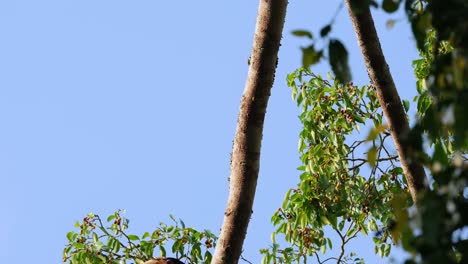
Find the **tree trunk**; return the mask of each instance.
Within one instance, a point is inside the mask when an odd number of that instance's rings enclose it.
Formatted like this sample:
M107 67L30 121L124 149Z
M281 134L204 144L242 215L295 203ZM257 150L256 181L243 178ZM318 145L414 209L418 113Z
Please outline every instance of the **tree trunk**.
M427 188L425 171L420 163L412 162L409 155L408 147L401 143L409 131L409 126L405 112L384 56L379 41L370 10L369 5L366 0L346 0L346 4L357 36L359 45L364 58L368 73L373 86L376 88L376 92L385 117L388 123L392 138L396 147L399 157L408 185L413 200L416 204L418 193Z
M237 264L240 257L249 221L251 216L257 181L258 176L261 144L264 119L278 59L278 54L286 12L287 0L260 0L252 52L249 62L250 66L244 91L241 101L231 159L229 195L222 228L211 264Z

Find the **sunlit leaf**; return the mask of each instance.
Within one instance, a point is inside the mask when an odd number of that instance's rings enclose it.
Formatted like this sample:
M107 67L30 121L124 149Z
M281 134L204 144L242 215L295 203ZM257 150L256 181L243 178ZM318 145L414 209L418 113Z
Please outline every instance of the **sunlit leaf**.
M117 215L113 214L111 215L107 218L107 222L109 222L117 217L115 216Z
M136 235L128 235L128 239L133 241L138 240L139 240L139 237Z
M318 51L315 50L314 45L311 45L305 48L300 48L302 49L303 57L302 63L303 67L307 68L310 66L319 62L323 54L323 52L322 50Z
M161 246L159 247L160 255L160 256L165 257L166 255L166 251L165 247Z
M313 37L312 33L310 31L302 30L295 30L291 32L294 36L302 37L306 37L312 39Z

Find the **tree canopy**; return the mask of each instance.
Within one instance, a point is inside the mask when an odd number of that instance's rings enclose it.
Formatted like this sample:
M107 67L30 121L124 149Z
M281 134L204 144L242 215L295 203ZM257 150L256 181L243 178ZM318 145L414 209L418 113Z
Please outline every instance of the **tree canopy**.
M301 112L299 118L302 125L298 146L301 162L297 187L287 192L283 203L271 218L276 230L272 235L271 247L261 250L264 263L305 263L309 262L364 263L365 259L345 247L356 236L372 236L376 253L384 257L390 254L392 246L400 245L411 255L405 263L464 263L468 261L468 239L466 232L468 221L468 197L466 192L468 179L468 119L463 117L468 111L468 55L466 49L468 38L468 25L464 17L468 12L468 2L463 0L433 1L414 0L391 1L346 0L346 5L355 30L370 78L368 85L358 86L353 84L346 46L339 39L330 37L334 19L320 27L320 38L326 40L327 46L318 50L312 32L305 30L292 31L293 35L309 39L313 44L302 48L302 65L288 76L286 81ZM64 251L63 261L73 263L142 263L156 256L174 256L188 263L236 263L242 258L241 249L251 212L255 192L264 116L274 76L286 5L286 1L260 1L260 5L248 79L241 105L231 167L231 194L225 214L225 223L220 240L211 230L199 231L172 217L173 225L162 224L153 231L139 236L127 233L128 220L118 211L107 218L107 224L97 214L90 214L74 226L79 229L66 234L69 242ZM413 62L417 94L413 101L401 101L385 60L373 23L370 8L380 8L389 13L404 7L421 57ZM314 65L327 58L333 73L323 77L312 70ZM324 259L323 254L334 248L339 248L337 255ZM417 108L417 117L408 116L409 107ZM339 239L332 239L331 234Z

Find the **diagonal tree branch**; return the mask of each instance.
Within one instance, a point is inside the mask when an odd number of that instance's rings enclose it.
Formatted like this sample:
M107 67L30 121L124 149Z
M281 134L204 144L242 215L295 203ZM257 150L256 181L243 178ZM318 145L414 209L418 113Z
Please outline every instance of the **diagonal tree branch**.
M369 6L368 1L364 0L346 0L346 4L357 36L359 45L364 58L367 69L371 82L376 89L377 95L385 117L388 123L393 140L399 156L413 201L416 202L418 193L427 188L425 172L421 164L411 161L409 153L409 148L401 143L409 131L409 126L403 106L384 56L382 51Z
M244 91L241 101L235 138L231 158L229 195L223 225L211 264L234 264L238 263L252 210L258 176L261 144L263 127L267 105L274 79L287 4L288 0L260 0L255 33L250 61L250 66Z

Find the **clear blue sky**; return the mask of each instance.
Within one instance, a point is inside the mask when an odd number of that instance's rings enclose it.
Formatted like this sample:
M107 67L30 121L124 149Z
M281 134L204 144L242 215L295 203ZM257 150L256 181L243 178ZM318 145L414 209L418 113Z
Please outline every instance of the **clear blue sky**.
M161 221L169 222L169 213L183 219L189 225L218 232L222 222L228 188L229 160L241 94L243 90L255 24L258 1L205 1L41 0L0 0L0 263L16 263L25 258L34 258L36 263L60 263L66 233L73 229L73 224L90 211L105 216L120 208L126 209L134 233L139 234L152 229ZM299 164L297 145L299 126L296 107L285 84L285 75L300 65L300 46L307 42L291 36L289 31L300 28L318 31L334 13L338 1L298 1L289 4L276 78L265 123L260 176L254 210L245 245L245 257L257 264L260 259L258 249L270 245L270 216L279 207L287 189L295 185L298 174L295 169ZM385 28L386 15L377 13L376 22L390 67L403 98L411 99L414 94L414 81L410 63L417 55L407 22L398 23L392 31ZM345 42L349 50L355 83L366 85L368 78L347 13L343 9L332 34ZM374 263L380 261L374 257L372 244L359 243L354 250ZM315 72L323 74L330 70L326 62L315 68ZM395 17L405 19L401 13Z

